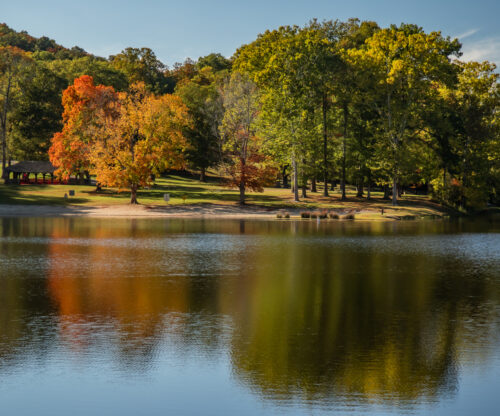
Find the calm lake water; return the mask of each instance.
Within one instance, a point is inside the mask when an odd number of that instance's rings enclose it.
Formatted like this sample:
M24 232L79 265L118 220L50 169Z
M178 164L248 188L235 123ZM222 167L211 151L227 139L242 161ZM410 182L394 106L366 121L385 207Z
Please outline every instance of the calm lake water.
M393 223L208 220L124 220L67 218L1 218L0 229L0 414L11 415L273 415L376 414L499 415L500 403L500 231L499 222L397 222Z

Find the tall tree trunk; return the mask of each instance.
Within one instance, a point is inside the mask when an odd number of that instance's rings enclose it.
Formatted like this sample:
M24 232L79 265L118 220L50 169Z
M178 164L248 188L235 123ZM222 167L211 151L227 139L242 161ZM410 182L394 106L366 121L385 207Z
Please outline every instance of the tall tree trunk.
M206 168L204 167L203 166L200 170L200 181L202 182L206 182Z
M343 109L343 146L342 167L341 190L341 200L346 200L346 137L347 133L348 113L348 108L347 104L344 104Z
M326 94L324 94L322 103L323 123L323 163L324 185L324 190L323 195L328 197L328 181L327 158L327 99Z
M443 171L443 179L442 196L442 201L446 201L446 192L447 188L446 183L446 168L444 168Z
M2 178L7 179L6 171L7 147L6 133L7 131L7 113L9 104L11 84L12 77L9 75L4 102L4 106L1 117L1 123L2 141L1 146L2 144Z
M392 154L394 165L393 173L392 194L392 205L395 206L397 205L397 181L398 165L397 167L399 141L397 136L395 136L392 130L392 121L391 98L391 92L389 91L387 98L387 109L388 125L388 129L390 140L393 145Z
M6 138L5 140L6 133L4 129L2 127L2 178L5 179L6 179Z
M397 206L398 205L397 198L398 193L397 186L397 177L395 173L393 177L392 192L392 204L393 206Z
M302 196L303 198L307 198L307 190L308 178L305 172L306 160L304 159L302 159L302 166L304 167L302 170L302 182L301 180Z
M293 174L294 178L293 181L293 185L294 201L297 202L299 201L298 184L298 168L295 156L294 154L292 163L293 165Z
M282 173L283 187L286 188L288 187L288 175L286 173L287 165L284 165L282 169Z
M364 193L363 192L363 179L359 179L357 186L357 197L363 197Z
M384 195L383 199L385 200L389 200L390 198L390 193L389 189L390 189L388 185L384 185Z
M371 173L372 172L368 171L367 186L367 200L371 200Z
M317 192L316 176L312 178L311 187L311 192Z
M246 181L246 157L241 157L240 156L241 172L241 176L239 184L239 189L240 193L239 198L239 204L241 205L245 205L245 201ZM244 154L246 156L246 150Z
M246 198L245 194L246 188L245 190L245 185L244 181L241 181L239 185L239 189L240 193L239 198L239 204L241 205L245 205L245 198Z
M464 148L463 169L462 186L463 190L467 189L469 180L469 143L468 136L466 136L465 144ZM468 204L467 198L465 194L462 190L462 194L460 206L462 209L467 210L467 202Z
M130 188L131 191L131 195L130 204L138 204L137 197L137 193L138 185L136 184L132 184Z

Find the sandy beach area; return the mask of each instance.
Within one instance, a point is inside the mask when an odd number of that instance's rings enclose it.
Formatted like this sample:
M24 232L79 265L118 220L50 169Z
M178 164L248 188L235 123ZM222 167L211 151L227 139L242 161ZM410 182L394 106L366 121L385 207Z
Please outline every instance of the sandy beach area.
M82 217L94 217L98 218L109 217L137 218L186 217L190 217L194 218L201 217L247 218L275 218L278 212L288 212L292 215L299 215L299 210L292 210L256 207L241 207L233 205L196 205L172 206L140 205L120 205L98 206L73 206L29 205L0 205L0 217L71 217L75 216Z
M300 218L301 211L319 212L323 209L289 208L268 208L251 205L242 207L237 205L219 204L162 206L158 205L113 205L93 206L71 205L62 206L52 205L18 205L0 204L0 217L82 217L105 218L221 218L244 219L276 219L278 214L288 213L291 218ZM383 215L380 209L374 208L367 209L328 209L338 213L341 217L348 213L355 213L356 220L381 221L389 221L409 219L442 218L443 214L435 210L424 209L418 214L399 211L385 207Z

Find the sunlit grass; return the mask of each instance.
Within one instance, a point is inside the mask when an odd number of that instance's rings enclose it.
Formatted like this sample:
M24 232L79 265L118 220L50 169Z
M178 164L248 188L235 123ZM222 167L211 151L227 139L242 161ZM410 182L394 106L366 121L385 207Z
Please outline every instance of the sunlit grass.
M398 207L392 207L390 201L384 200L382 192L372 192L372 198L369 202L364 198L357 198L355 187L347 187L347 201L340 201L340 190L338 186L325 197L321 194L323 190L320 184L316 193L307 192L307 198L301 198L301 202L294 202L291 190L282 188L266 188L263 193L247 192L247 205L274 209L278 208L296 210L318 209L347 211L357 211L356 219L388 219L392 216L411 218L444 214L438 204L432 204L427 196L403 196ZM81 185L72 185L33 184L29 185L0 185L0 203L16 205L20 204L98 206L121 205L128 204L130 196L129 190L120 190L112 188L105 188L100 192L96 192L95 186ZM154 205L169 206L214 204L221 205L237 205L240 196L236 189L228 189L217 177L209 177L208 182L202 182L194 178L175 175L158 178L150 189L141 189L138 193L138 201L144 205ZM166 192L171 196L168 203L162 198ZM76 195L69 197L70 190L74 190Z

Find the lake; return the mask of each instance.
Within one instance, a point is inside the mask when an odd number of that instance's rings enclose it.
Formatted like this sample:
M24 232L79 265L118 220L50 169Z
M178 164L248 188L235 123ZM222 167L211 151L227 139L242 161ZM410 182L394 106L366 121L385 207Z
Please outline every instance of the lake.
M0 218L0 410L5 415L307 415L338 414L497 415L500 404L500 230L499 221L406 221L379 223L348 221L316 221L197 219Z

